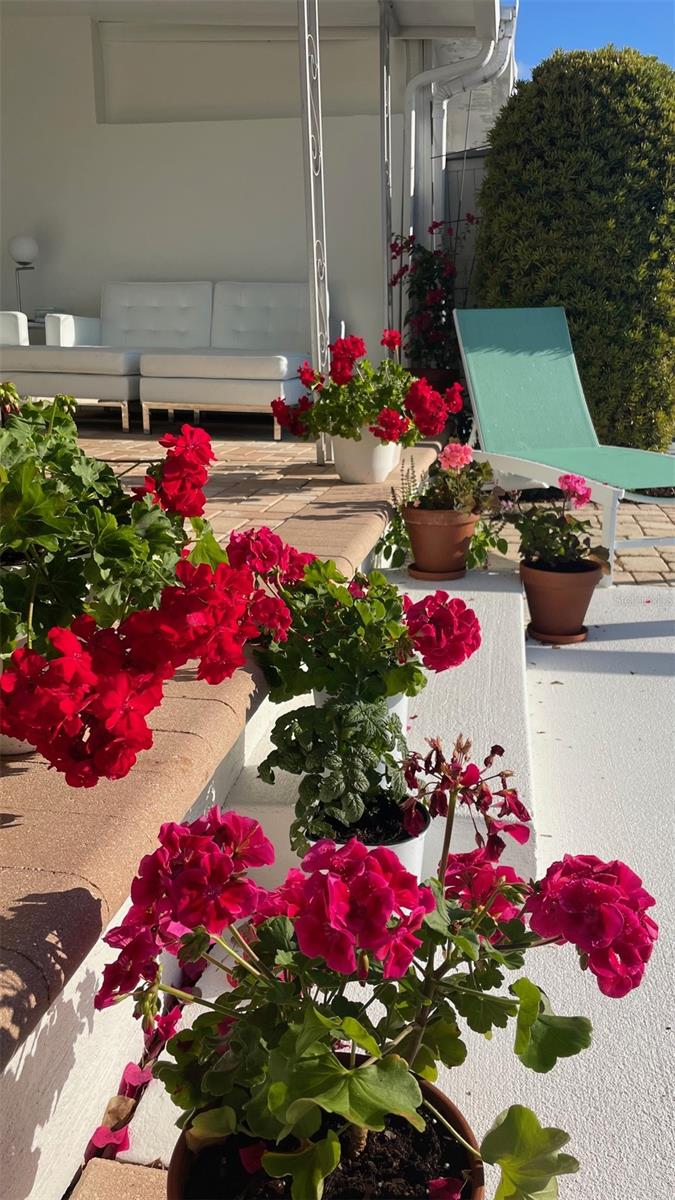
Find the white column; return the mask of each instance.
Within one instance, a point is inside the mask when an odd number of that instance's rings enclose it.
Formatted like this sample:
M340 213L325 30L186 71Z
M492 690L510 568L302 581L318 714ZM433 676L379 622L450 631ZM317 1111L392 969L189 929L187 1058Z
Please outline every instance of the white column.
M329 309L327 280L322 125L318 12L318 0L298 0L298 38L301 92L302 137L305 186L305 210L309 283L312 364L317 370L325 372L329 364ZM317 445L317 462L325 462L325 446L322 442Z

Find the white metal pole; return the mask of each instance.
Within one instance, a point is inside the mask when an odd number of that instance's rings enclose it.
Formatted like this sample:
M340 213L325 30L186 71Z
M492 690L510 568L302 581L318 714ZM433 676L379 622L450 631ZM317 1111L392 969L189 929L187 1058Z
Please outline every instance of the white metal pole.
M381 160L381 221L383 288L383 321L385 327L390 328L393 324L393 298L389 280L391 274L392 208L391 116L390 43L394 19L391 0L379 0L380 32L380 132Z
M319 371L325 372L329 364L329 308L327 276L321 94L318 7L318 0L297 0L303 155L305 186L305 210L309 285L312 365ZM317 462L326 462L326 446L323 440L317 444Z

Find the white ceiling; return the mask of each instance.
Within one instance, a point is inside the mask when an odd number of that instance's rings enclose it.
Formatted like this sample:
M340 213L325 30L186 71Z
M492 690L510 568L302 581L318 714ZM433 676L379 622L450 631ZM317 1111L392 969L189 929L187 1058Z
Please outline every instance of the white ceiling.
M86 16L99 21L147 22L164 21L174 23L207 24L240 27L276 27L295 26L297 19L297 0L0 0L0 14L25 17ZM391 0L393 14L399 25L401 36L421 36L464 35L496 38L499 15L499 0ZM377 29L379 23L379 6L376 0L320 0L320 21L325 28Z

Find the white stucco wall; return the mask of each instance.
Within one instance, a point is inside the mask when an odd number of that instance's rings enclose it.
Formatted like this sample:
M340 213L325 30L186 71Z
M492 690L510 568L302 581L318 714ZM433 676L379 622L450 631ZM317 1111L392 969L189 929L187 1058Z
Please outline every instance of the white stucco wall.
M40 306L84 313L97 314L100 286L106 279L303 279L306 269L300 119L210 120L167 122L97 124L90 20L85 16L41 18L2 16L2 115L0 219L3 307L15 308L13 267L5 246L16 232L35 235L41 250L37 271L23 279L24 306L30 311ZM363 78L350 78L348 69L341 78L341 90L364 97L362 108L371 115L327 116L324 121L329 266L333 312L377 348L381 326L379 131ZM363 68L362 52L353 58L355 71ZM377 42L373 42L373 71L377 71ZM133 79L135 103L142 80ZM157 117L157 94L152 93L153 111ZM277 86L267 74L265 88Z

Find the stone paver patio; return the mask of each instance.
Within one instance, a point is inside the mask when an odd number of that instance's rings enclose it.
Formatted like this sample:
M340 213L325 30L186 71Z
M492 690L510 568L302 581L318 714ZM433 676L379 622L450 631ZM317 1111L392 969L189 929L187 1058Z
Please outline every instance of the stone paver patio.
M274 442L245 435L239 440L215 434L212 441L217 460L213 466L205 490L207 497L205 515L212 523L216 537L222 541L235 529L263 525L275 528L313 500L323 495L336 481L333 467L316 465L313 446L290 441ZM142 482L145 466L150 458L160 458L163 452L154 439L85 427L81 431L81 444L87 453L109 461L130 487ZM617 584L667 584L675 587L675 545L628 549L617 557L614 578ZM655 503L651 504L622 503L617 523L617 538L639 538L664 535L675 536L675 508ZM508 556L491 555L490 566L516 566L517 534L509 528L505 533L510 547ZM578 515L591 520L593 527L600 531L600 514L596 506L590 505Z

